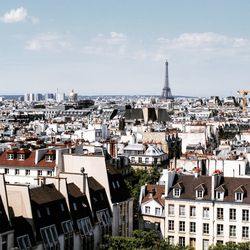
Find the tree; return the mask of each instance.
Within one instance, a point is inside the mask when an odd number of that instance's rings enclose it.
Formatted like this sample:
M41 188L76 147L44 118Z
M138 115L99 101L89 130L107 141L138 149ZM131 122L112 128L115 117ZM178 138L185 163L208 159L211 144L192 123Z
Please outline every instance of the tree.
M193 248L179 246L169 245L167 241L160 239L159 233L157 231L153 230L146 231L140 230L135 230L133 233L132 237L108 236L110 235L105 236L105 238L104 242L100 247L101 250L190 250Z
M227 242L225 245L221 244L216 244L215 246L211 246L210 245L209 250L249 250L250 248L250 242L248 242L238 243L238 244L234 242Z

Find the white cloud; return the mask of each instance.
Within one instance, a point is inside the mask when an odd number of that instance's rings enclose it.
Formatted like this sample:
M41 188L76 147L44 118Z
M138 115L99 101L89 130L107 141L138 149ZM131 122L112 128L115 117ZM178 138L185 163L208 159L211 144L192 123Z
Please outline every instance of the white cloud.
M47 34L43 34L39 35L27 42L26 49L35 51L44 50L53 50L58 51L63 49L67 49L71 48L71 44L66 38L64 35L56 33L45 33Z
M24 21L26 19L27 15L28 14L26 9L22 7L18 7L20 8L10 10L10 11L4 14L1 18L2 22L7 23L12 23Z
M91 40L91 42L82 48L81 52L85 54L93 55L106 56L120 56L125 57L127 53L128 43L128 39L126 35L123 33L111 32L107 35L101 34L99 34Z
M225 49L236 48L248 47L250 46L250 42L248 39L233 37L226 36L221 34L210 32L206 32L202 33L184 33L175 38L169 39L171 38L158 38L157 40L159 44L166 47L166 48L173 49L218 49L218 48L222 50Z
M212 57L218 57L245 56L250 54L250 40L246 38L238 37L232 37L216 33L210 32L205 32L201 33L183 33L176 37L168 38L170 37L161 37L157 39L153 45L147 48L140 48L140 50L134 52L133 59L151 59L157 61L161 61L167 58L177 56L191 56L190 60L198 60L202 59L208 60Z
M108 45L119 45L126 44L128 40L126 35L122 33L112 32L110 32L108 36L106 36L102 34L98 34L98 36L92 40L95 42L102 43Z

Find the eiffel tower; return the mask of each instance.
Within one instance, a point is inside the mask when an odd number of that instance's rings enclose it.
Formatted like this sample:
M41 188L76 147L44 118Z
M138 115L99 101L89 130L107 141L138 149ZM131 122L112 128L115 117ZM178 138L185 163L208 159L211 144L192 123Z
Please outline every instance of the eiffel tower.
M165 83L163 88L162 91L162 99L173 99L173 98L170 87L169 86L168 68L168 61L165 62L166 68L165 79Z

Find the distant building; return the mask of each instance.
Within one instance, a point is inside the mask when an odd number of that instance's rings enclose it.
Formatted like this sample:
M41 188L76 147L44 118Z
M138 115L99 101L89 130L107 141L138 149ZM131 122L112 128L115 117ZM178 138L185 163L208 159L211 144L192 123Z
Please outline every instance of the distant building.
M78 97L77 93L75 93L73 89L72 90L69 94L69 97L68 98L69 102L73 102L73 103L77 102Z

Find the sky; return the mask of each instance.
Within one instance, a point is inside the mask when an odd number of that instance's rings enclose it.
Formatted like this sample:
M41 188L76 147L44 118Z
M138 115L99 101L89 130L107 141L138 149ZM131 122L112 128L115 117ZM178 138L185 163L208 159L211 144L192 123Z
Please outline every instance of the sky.
M169 82L173 95L200 96L208 96L215 95L224 96L237 95L237 90L250 88L250 0L244 0L153 0L73 0L58 0L28 1L0 0L0 94L46 93L59 91L68 94L72 89L80 95L160 95L164 84L165 70L165 60L169 62Z

